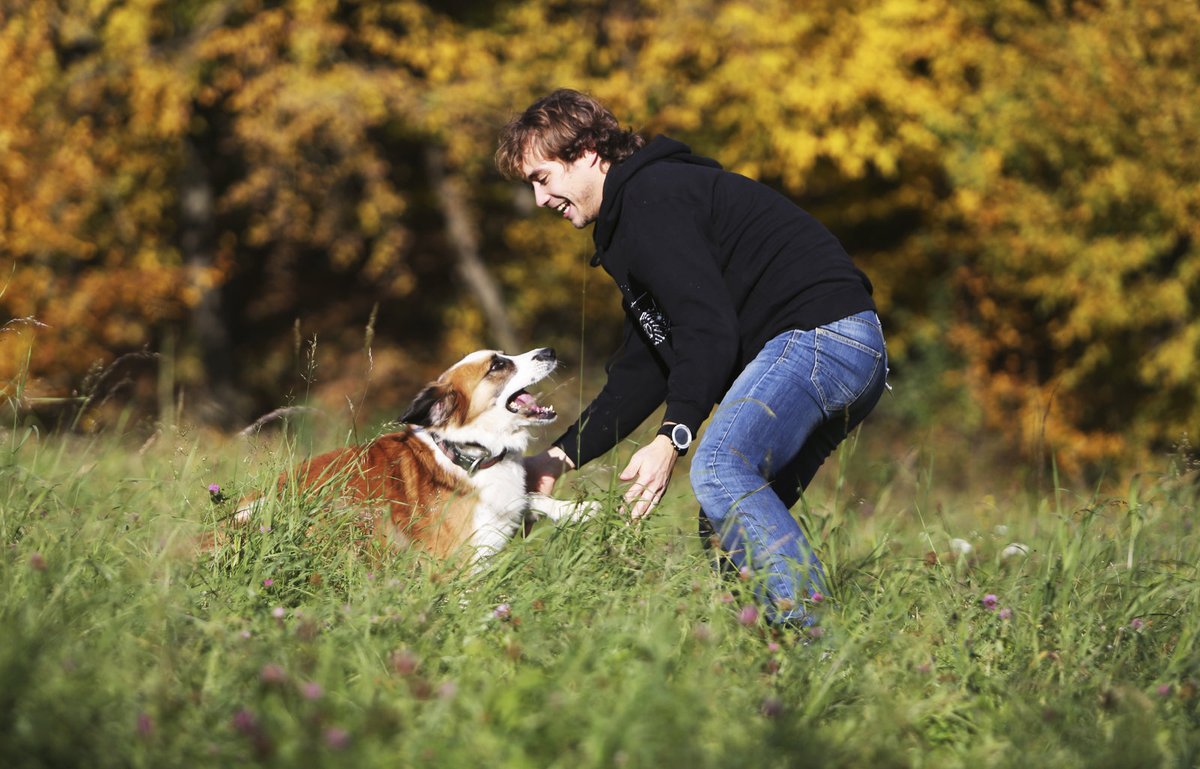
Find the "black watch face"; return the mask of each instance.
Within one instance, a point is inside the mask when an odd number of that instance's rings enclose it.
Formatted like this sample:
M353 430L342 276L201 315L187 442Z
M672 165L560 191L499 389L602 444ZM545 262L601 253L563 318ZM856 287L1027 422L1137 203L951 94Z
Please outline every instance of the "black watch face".
M676 424L672 429L670 437L677 450L682 451L687 449L690 445L692 441L692 435L690 430L686 425L680 424Z

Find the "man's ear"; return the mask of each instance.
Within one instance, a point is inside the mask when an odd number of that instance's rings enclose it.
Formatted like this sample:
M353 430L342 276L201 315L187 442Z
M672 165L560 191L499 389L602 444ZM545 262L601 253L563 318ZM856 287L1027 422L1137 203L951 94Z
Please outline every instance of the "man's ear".
M599 171L606 175L611 167L611 163L607 160L603 159L595 150L589 149L584 151L581 155L588 165L598 167Z
M458 406L458 392L448 384L435 382L428 385L419 393L399 420L407 424L428 427L440 427L446 425Z

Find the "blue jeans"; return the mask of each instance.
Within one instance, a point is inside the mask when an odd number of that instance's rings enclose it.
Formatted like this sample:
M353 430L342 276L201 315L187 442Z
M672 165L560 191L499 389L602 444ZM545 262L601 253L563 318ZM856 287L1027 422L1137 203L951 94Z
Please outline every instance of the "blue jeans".
M729 561L739 570L747 566L759 586L758 597L766 606L768 619L775 623L806 624L810 621L803 603L814 591L827 592L823 569L790 510L826 458L872 409L885 389L887 366L886 350L878 317L869 310L808 331L792 330L773 338L745 368L721 401L698 445L690 469L691 484L702 509L702 532L707 517Z

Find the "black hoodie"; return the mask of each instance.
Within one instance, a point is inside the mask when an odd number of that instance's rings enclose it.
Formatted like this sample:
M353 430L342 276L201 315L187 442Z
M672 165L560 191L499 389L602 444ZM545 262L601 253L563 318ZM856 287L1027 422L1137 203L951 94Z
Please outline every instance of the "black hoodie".
M571 428L556 441L578 467L614 447L666 400L665 421L685 424L695 433L736 376L770 339L788 330L814 328L874 307L869 279L855 267L840 243L821 223L769 186L722 169L716 161L693 154L685 144L660 136L608 172L593 236L597 250L591 264L602 266L620 288L627 317L624 342L608 366L608 383Z

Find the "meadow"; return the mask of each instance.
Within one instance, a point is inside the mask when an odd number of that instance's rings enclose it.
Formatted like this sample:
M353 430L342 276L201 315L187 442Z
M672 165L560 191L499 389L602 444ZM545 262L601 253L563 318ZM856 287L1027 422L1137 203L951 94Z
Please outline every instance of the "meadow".
M776 632L765 626L749 598L752 579L716 575L694 532L694 511L682 472L658 513L642 526L626 525L614 503L613 465L562 489L606 502L601 518L578 526L541 524L475 574L430 564L411 553L378 553L336 525L310 531L299 501L285 495L267 508L263 521L207 554L196 551L239 494L269 487L277 473L318 444L323 449L346 437L267 434L247 440L164 429L143 444L106 436L62 436L11 424L0 443L0 767L340 766L371 767L1189 767L1200 762L1197 685L1200 680L1200 541L1195 530L1196 469L1177 456L1124 482L1117 492L1000 482L1004 467L983 468L995 487L944 483L939 468L965 461L922 448L902 459L851 441L830 461L799 511L831 571L833 588L820 604L817 630Z

